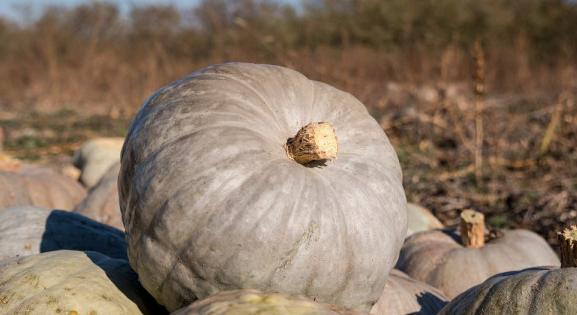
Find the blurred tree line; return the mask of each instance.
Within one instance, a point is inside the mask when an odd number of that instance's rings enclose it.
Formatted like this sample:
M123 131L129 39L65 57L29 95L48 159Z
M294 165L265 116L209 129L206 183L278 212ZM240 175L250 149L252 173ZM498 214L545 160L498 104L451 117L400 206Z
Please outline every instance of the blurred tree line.
M105 2L94 2L71 8L49 7L33 22L22 24L4 18L0 19L0 94L3 101L31 99L35 102L46 100L63 103L85 99L96 101L105 93L113 96L115 102L132 104L154 89L197 67L214 62L238 60L284 64L307 71L309 64L302 64L302 59L331 60L327 67L350 63L349 69L364 66L375 76L396 80L433 80L441 76L448 80L459 80L468 75L467 55L474 41L480 39L487 50L494 69L494 77L510 81L529 80L537 69L551 69L573 64L577 54L577 3L569 1L549 0L305 0L299 8L263 0L203 0L194 8L180 11L172 6L133 7L128 15L123 15L115 5ZM516 77L511 80L509 67L514 67ZM363 53L346 55L342 52L359 50ZM86 85L90 85L91 91L86 91ZM516 85L526 86L526 81ZM407 67L398 67L399 62Z

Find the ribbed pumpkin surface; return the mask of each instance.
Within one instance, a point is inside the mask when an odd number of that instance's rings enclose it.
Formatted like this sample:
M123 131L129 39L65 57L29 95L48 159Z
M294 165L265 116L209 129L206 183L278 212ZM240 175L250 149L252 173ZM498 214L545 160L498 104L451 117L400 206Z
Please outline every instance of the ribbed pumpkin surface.
M539 267L513 272L509 272L492 277L481 284L470 289L454 299L439 313L443 315L474 315L511 314L525 315L533 314L548 315L577 314L577 268L566 268L560 269L553 267Z
M174 310L220 290L244 288L256 288L263 291L305 295L323 302L368 310L381 294L388 273L393 266L406 232L406 203L398 159L384 132L359 101L352 96L322 83L309 80L297 72L277 66L232 63L214 66L195 73L160 90L149 99L133 121L123 149L119 186L120 203L129 244L129 257L143 284L161 303ZM336 159L314 167L306 167L288 158L284 145L302 127L311 122L329 122L335 128L339 147Z

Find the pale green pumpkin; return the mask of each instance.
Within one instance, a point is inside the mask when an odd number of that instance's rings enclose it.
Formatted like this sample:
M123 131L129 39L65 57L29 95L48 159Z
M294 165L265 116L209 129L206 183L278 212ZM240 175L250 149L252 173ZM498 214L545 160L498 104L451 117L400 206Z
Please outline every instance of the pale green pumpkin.
M172 313L172 315L254 315L258 314L275 315L362 315L363 313L347 310L336 306L318 303L301 296L293 296L277 293L264 293L257 290L246 289L246 290L223 291L196 302L187 307L183 308Z
M458 296L441 311L440 315L482 315L507 314L528 315L532 314L547 315L568 315L577 314L577 268L538 267L524 270L505 273L497 275L470 289Z
M4 260L0 262L0 314L24 314L28 315L59 314L113 314L117 315L130 314L161 314L166 313L154 301L140 285L136 275L125 260L113 259L99 253L93 252L65 251L66 250Z

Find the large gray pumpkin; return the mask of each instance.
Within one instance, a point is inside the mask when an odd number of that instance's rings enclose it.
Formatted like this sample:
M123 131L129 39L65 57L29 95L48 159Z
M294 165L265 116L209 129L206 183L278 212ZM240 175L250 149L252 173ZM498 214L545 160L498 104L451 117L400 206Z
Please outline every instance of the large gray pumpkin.
M74 210L74 211L91 218L102 223L113 226L119 229L124 230L119 206L117 185L118 175L120 168L120 163L116 163L110 167L97 184L90 189L86 197Z
M8 172L4 171L0 171L0 210L15 206L33 205L45 208L56 208L70 210L74 208L86 195L86 191L80 184L64 175L58 173L50 169L36 166L25 165L13 171Z
M390 274L383 292L380 299L372 308L370 312L371 315L436 315L447 303L447 298L438 290L425 283L413 279L397 269L393 269Z
M457 297L439 313L443 315L470 315L515 314L535 314L546 315L577 314L577 268L538 267L519 271L505 273L494 276L482 283L468 290Z
M127 261L119 259L113 259L99 253L61 250L42 254L16 258L0 261L0 314L33 315L61 314L74 315L93 315L103 314L126 315L137 315L141 314L160 315L166 313L141 286L138 281L138 276L131 270Z
M254 287L263 291L306 295L318 301L368 310L381 294L388 274L394 264L406 232L406 203L398 159L384 132L359 101L351 95L319 82L309 80L298 72L277 66L232 63L205 68L160 90L149 99L133 121L122 152L122 166L119 178L120 205L129 245L129 259L145 288L171 311L221 290ZM338 139L338 156L325 164L303 166L288 157L284 147L300 128L312 122L327 122L333 125Z
M114 258L126 259L126 244L123 233L116 229L94 221L79 214L58 210L50 210L29 206L10 208L0 212L0 259L18 256L23 256L64 249L75 250L87 250L100 252Z

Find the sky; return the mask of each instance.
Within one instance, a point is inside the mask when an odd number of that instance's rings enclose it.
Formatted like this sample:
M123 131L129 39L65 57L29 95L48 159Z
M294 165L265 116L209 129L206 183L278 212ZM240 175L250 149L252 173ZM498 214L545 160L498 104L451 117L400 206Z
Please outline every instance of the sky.
M43 7L56 5L59 6L72 6L83 3L88 3L98 1L96 0L0 0L0 15L15 19L20 19L24 12L29 12L33 15L41 12ZM196 4L201 0L106 0L103 2L108 2L117 4L123 12L127 12L131 6L157 4L171 4L177 6L177 7L188 8ZM300 0L276 0L283 3L296 4L300 3Z

